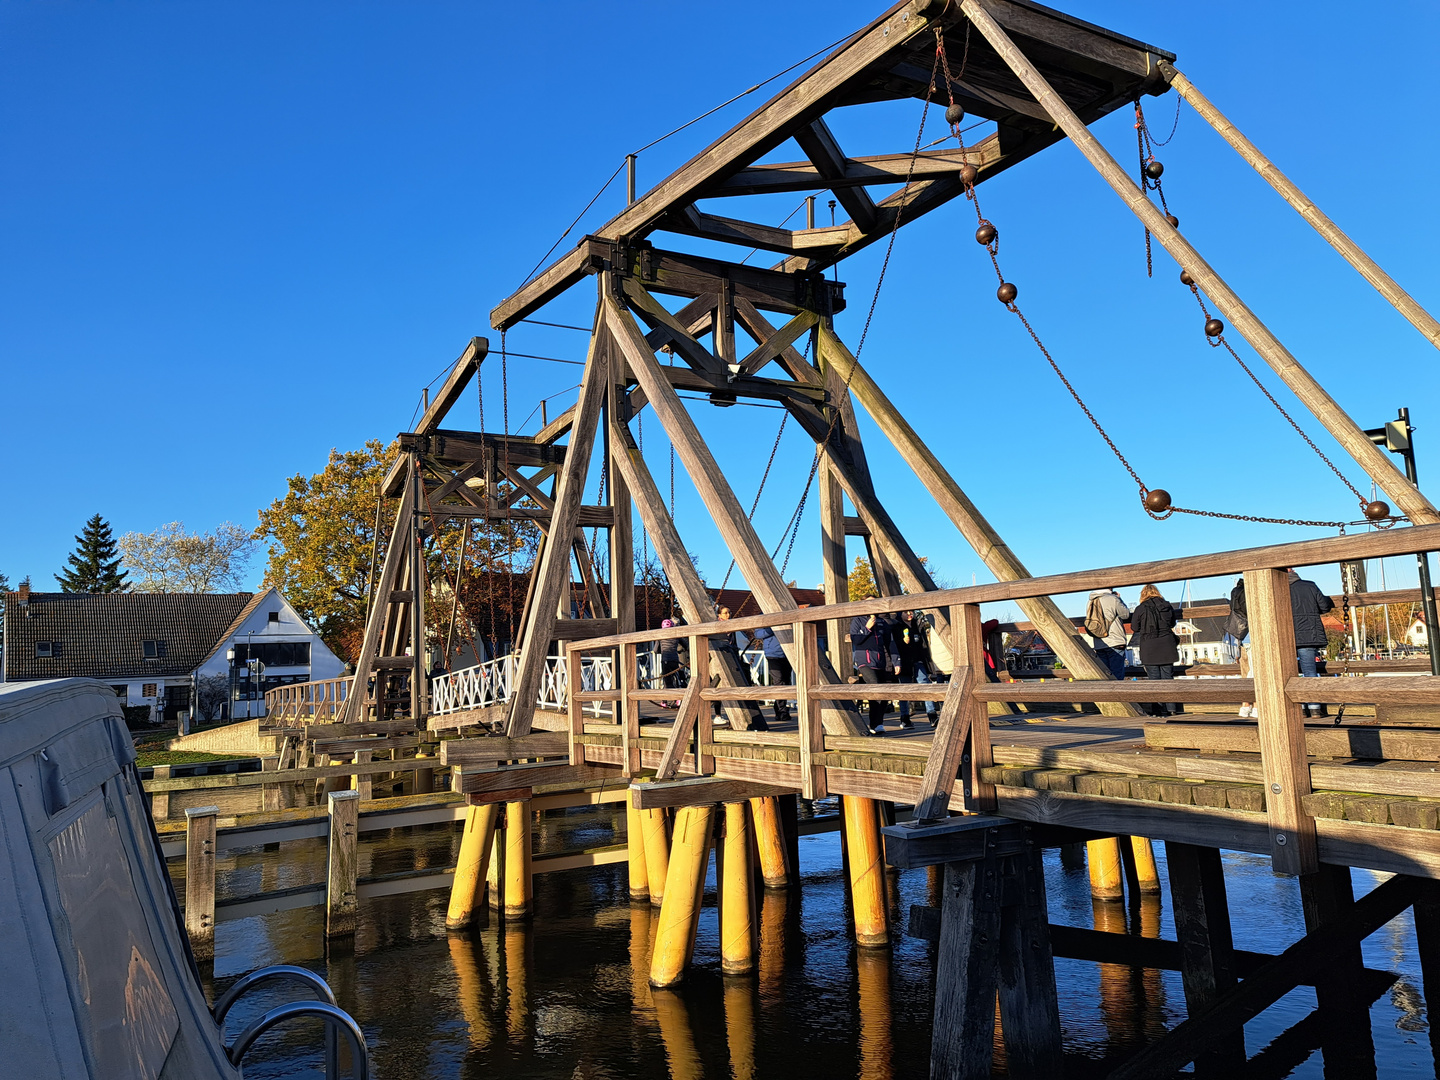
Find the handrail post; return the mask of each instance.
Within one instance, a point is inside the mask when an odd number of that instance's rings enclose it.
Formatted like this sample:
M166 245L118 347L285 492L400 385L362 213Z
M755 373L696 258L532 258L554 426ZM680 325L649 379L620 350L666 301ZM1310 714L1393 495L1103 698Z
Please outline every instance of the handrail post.
M185 924L193 955L198 960L214 960L216 862L216 828L217 806L186 808L186 847Z
M1303 809L1302 798L1311 793L1302 705L1289 699L1285 684L1299 673L1288 574L1284 569L1245 570L1244 584L1251 634L1251 658L1266 808L1270 829L1272 868L1277 874L1298 875L1312 873L1319 869L1315 821Z
M638 649L635 643L621 644L615 679L619 694L616 705L619 711L617 718L621 723L622 757L626 777L633 778L641 773L641 753L639 741L639 720L640 702L631 700L630 695L632 684L637 684Z
M695 766L696 775L713 775L715 771L714 734L710 704L701 697L696 704L697 713L694 726ZM703 635L690 635L690 678L692 683L699 679L701 691L708 686L710 679L710 639Z
M827 797L828 789L824 756L824 737L820 702L811 700L811 690L820 682L819 671L818 626L812 622L796 622L794 626L794 635L799 648L799 663L796 668L796 696L801 774L801 797L812 800Z
M993 754L990 735L988 703L967 695L961 707L968 711L969 719L966 758L968 762L963 769L967 810L993 810L996 806L996 786L981 779L982 771L993 765ZM980 608L977 604L953 605L949 613L953 636L952 651L957 667L963 662L972 671L972 686L979 687L985 680L986 665Z
M330 826L328 848L326 906L326 937L332 938L354 935L356 928L358 904L357 888L358 874L358 859L357 840L359 791L345 790L328 793L328 813Z
M581 741L584 731L583 701L579 696L584 689L582 675L583 670L580 649L571 646L567 650L567 706L570 764L574 766L584 765L584 749Z

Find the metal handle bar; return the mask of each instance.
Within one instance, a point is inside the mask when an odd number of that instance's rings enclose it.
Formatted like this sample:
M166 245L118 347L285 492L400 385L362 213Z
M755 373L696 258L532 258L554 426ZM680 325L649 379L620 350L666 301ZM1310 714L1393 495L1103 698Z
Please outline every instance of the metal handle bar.
M333 1005L337 1004L335 995L324 979L309 969L292 965L273 965L250 972L240 978L216 1001L211 1011L217 1025L223 1025L228 1012L238 999L259 983L276 979L293 979L307 984L325 1001Z
M369 1080L369 1068L368 1053L363 1033L352 1017L337 1006L327 1002L296 1001L279 1006L264 1014L240 1034L227 1052L230 1063L238 1067L251 1046L259 1036L271 1028L294 1018L317 1015L325 1020L327 1031L337 1029L343 1032L349 1040L352 1054L352 1080Z

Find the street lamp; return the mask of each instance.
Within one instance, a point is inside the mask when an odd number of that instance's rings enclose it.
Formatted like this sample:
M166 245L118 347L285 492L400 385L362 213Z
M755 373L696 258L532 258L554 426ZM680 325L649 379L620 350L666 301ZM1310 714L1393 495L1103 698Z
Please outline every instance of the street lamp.
M226 656L229 675L228 720L233 721L237 718L233 716L234 711L236 686L236 676L235 667L236 651L233 645L226 651Z
M1419 489L1413 444L1413 426L1411 428L1408 408L1401 407L1398 411L1397 419L1386 423L1383 428L1369 429L1364 432L1372 442L1403 457L1408 481ZM1426 625L1426 637L1433 675L1440 675L1440 642L1436 639L1437 607L1432 586L1427 551L1417 553L1420 586Z

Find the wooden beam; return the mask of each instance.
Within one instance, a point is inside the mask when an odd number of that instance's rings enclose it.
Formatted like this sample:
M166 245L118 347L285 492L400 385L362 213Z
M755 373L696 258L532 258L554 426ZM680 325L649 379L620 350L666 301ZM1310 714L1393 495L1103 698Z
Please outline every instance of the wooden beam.
M1303 367L1148 198L1022 52L990 14L982 0L963 0L961 10L1116 193L1213 301L1220 314L1237 330L1404 514L1417 524L1440 523L1440 512L1402 474L1384 451L1374 444L1340 406Z
M984 659L979 606L963 605L952 613L951 626L958 639L954 653L957 659L936 722L921 789L920 799L915 805L915 818L924 822L935 821L946 817L951 796L973 725L988 722L988 715L983 704L976 701L972 692L983 669ZM965 786L969 794L972 779L967 775ZM967 774L979 775L973 763Z
M981 860L991 853L1000 856L1020 853L1026 849L1026 828L1005 818L986 815L966 815L932 821L916 821L883 827L886 862L897 869L912 869L955 862Z
M631 315L613 299L608 299L607 321L626 359L672 443L764 613L781 613L797 610L796 603L688 412L667 382ZM830 714L839 733L862 734L858 712L852 710L830 710ZM794 669L798 664L798 652L787 627L776 634Z
M709 193L719 196L808 191L826 187L832 189L871 185L889 185L903 183L908 174L917 179L957 176L962 165L969 163L981 168L997 163L1000 157L998 140L983 140L974 147L963 149L927 150L914 155L910 152L847 158L843 175L826 177L810 161L753 165L736 173ZM830 232L827 228L814 232Z
M662 782L632 784L630 788L632 807L642 810L739 802L754 798L788 794L788 788L712 776L705 776Z
M842 247L850 231L845 225L822 229L792 230L701 212L692 205L666 216L664 227L671 231L714 241L737 244L788 255Z
M541 674L556 621L558 597L569 588L570 545L555 541L544 546L536 569L534 593L527 604L506 734L511 737L525 735L530 731ZM593 335L577 404L577 413L559 478L550 531L557 537L571 537L576 527L607 378L605 356L597 348Z
M709 652L709 638L693 635L690 639L690 657L691 679L680 699L675 719L666 742L660 763L656 771L656 779L671 780L676 774L698 722L705 711L699 694L708 682L708 678L697 674L710 672Z
M743 375L753 375L762 369L788 347L803 333L816 325L819 317L814 312L803 312L792 319L783 327L774 334L769 336L739 363L739 373Z
M517 738L495 736L461 739L447 739L440 742L440 761L442 765L472 765L483 762L508 761L527 758L562 756L568 752L568 738L565 732L541 731Z
M1301 799L1310 792L1302 708L1285 694L1285 683L1297 674L1296 647L1288 574L1283 570L1257 570L1244 573L1246 600L1251 629L1251 657L1261 754L1272 843L1272 866L1277 873L1310 874L1318 868L1314 819L1305 813Z
M727 373L726 365L689 334L688 330L641 285L632 278L623 278L619 280L628 303L653 330L666 334L676 353L695 370L721 377Z
M849 162L823 119L817 119L809 125L796 131L794 136L796 143L826 181L844 179ZM860 232L871 232L877 223L877 209L865 188L841 183L831 189Z
M361 719L366 696L365 688L374 670L374 664L391 610L390 598L396 588L397 578L406 548L403 537L414 512L413 486L406 483L391 533L375 594L375 601L371 604L356 666L356 674L351 684L353 692L346 697L339 719L343 723L354 723Z
M482 769L460 766L452 772L452 791L468 795L507 790L520 786L533 788L543 785L585 786L615 779L618 775L613 768L590 766L573 766L564 760L514 764Z
M1273 189L1434 346L1440 349L1440 322L1403 289L1326 215L1241 132L1189 79L1169 62L1162 59L1158 66L1172 86L1196 111Z

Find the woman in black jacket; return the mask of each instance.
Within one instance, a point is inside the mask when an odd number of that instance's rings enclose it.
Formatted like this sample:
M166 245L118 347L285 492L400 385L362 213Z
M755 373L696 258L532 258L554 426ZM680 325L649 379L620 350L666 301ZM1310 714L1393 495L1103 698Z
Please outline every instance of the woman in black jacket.
M1163 597L1155 585L1149 583L1142 589L1140 602L1131 613L1132 640L1138 647L1141 663L1145 668L1149 679L1169 680L1174 678L1173 668L1178 659L1178 640L1173 631L1176 620L1175 610ZM1154 715L1173 715L1180 711L1177 702L1151 706Z

